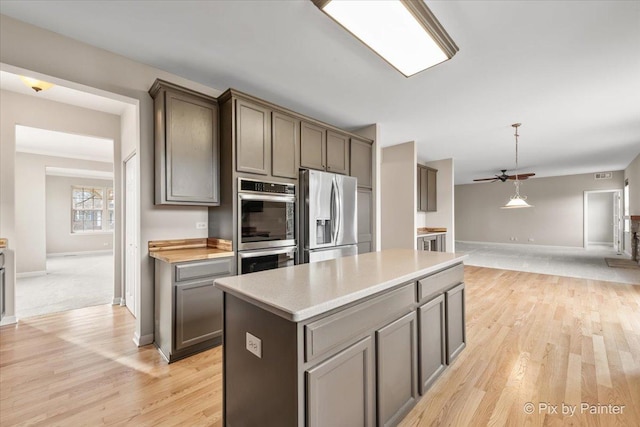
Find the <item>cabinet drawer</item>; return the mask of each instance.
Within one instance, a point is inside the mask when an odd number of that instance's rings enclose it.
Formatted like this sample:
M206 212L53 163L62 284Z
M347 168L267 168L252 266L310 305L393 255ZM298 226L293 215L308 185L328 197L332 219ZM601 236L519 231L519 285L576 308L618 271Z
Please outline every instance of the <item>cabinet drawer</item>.
M405 311L409 311L414 304L415 294L415 285L411 283L384 295L314 322L305 327L305 360L309 361L329 351L336 351L346 346L361 336L368 333L381 323Z
M203 277L225 275L230 275L232 270L232 257L205 261L199 261L187 264L180 264L175 266L175 280L176 282L199 278Z
M455 266L426 277L418 281L418 295L419 301L422 301L447 290L452 287L461 283L464 281L464 267L462 263Z

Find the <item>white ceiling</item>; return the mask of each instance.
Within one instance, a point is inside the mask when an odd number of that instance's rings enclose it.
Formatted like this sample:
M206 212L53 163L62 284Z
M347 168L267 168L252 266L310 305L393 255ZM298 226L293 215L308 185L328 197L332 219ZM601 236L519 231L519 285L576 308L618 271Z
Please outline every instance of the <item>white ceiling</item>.
M44 91L36 92L32 89L28 87L20 80L19 75L0 70L0 89L14 92L39 98L58 102L112 114L121 115L125 110L129 104L98 95L58 85Z
M72 134L61 132L24 126L20 125L16 125L16 151L20 152L43 155L96 161L113 163L113 140L88 136Z
M318 10L310 1L28 1L1 1L0 12L221 90L233 87L344 128L355 128L378 122L383 146L415 139L421 161L454 157L457 185L514 167L514 143L512 123L520 121L520 171L537 173L538 177L624 169L640 151L640 1L426 1L461 50L451 60L407 79Z

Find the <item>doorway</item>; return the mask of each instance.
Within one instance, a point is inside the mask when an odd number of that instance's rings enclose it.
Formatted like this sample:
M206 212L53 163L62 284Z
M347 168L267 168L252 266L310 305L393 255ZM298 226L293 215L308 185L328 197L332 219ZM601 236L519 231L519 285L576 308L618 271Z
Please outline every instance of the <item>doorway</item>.
M621 190L595 190L584 192L584 249L597 247L602 248L611 248L619 254L622 253L622 197Z

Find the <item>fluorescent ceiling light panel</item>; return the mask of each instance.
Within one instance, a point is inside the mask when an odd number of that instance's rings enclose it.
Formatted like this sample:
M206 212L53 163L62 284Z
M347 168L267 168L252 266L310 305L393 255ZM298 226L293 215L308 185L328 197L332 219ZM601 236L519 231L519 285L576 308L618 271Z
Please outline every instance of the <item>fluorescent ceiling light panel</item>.
M331 0L327 2L323 0L314 0L315 4L328 15L359 39L407 77L447 60L453 56L458 49L426 6L421 0Z

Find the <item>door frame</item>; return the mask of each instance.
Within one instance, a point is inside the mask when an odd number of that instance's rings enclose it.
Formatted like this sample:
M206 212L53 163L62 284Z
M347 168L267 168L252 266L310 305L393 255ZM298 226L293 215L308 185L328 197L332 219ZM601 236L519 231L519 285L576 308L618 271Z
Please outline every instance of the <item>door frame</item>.
M608 189L604 190L584 190L583 213L583 246L586 250L589 246L588 225L588 197L590 194L601 193L613 193L614 201L617 194L618 198L618 203L621 204L622 200L622 189ZM613 248L620 254L623 241L623 218L622 205L619 205L618 214L617 218L614 217L614 222L618 221L617 245L614 239Z
M127 245L127 232L131 227L133 233L136 247L133 252L134 258L132 265L139 266L139 252L138 248L140 239L139 214L139 204L137 195L139 190L139 168L137 150L135 150L122 160L122 196L123 239L123 249L121 253L122 259L122 275L123 279L122 288L122 305L126 306L135 318L138 318L140 312L139 308L140 304L140 290L139 269L136 271L134 266L133 279L133 295L134 303L132 308L127 302L127 282L128 278L127 263L127 256L128 252ZM134 186L136 192L136 196L133 201L129 201L127 195L127 165L130 161L134 162L136 173ZM133 203L136 208L133 221L128 221L126 212L129 203Z

